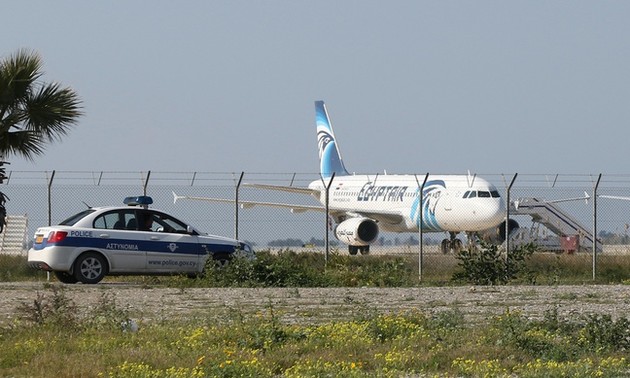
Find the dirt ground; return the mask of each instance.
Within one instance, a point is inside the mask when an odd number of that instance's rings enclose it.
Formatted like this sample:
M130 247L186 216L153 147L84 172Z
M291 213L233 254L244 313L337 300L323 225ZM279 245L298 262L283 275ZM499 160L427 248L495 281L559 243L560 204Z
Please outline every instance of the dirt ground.
M141 321L150 321L213 314L224 316L236 313L247 316L257 313L267 314L271 311L285 322L315 323L325 321L348 319L363 313L374 312L396 312L412 309L417 309L429 314L447 310L459 310L469 321L480 321L507 311L521 310L528 317L541 318L547 310L556 309L562 317L575 317L588 314L609 314L614 317L627 317L630 312L630 286L616 285L552 286L450 287L396 288L226 288L174 288L152 287L121 283L103 283L96 285L75 285L49 284L45 282L21 282L17 283L0 283L0 324L6 324L24 313L18 308L33 304L39 294L49 299L54 296L52 286L62 289L65 296L73 301L80 316L89 316L90 310L104 301L115 301L116 307L127 310L131 318Z

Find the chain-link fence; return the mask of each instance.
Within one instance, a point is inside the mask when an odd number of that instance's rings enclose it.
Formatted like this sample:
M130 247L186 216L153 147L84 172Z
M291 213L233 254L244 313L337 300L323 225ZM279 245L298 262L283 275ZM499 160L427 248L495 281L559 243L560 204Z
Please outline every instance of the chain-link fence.
M348 247L334 237L332 220L324 211L304 211L307 206L323 206L317 199L299 192L270 190L248 184L279 185L305 189L314 180L329 185L316 173L134 172L57 172L12 171L0 189L10 199L7 203L7 226L2 234L1 253L26 254L37 227L56 224L89 206L108 206L122 204L123 197L145 194L153 197L155 207L175 216L205 232L247 240L258 250L275 250L288 249L321 253L347 253ZM510 200L504 218L509 215L510 248L531 242L537 245L538 269L543 273L552 275L556 269L588 269L587 273L594 278L601 269L613 269L623 279L630 254L630 200L630 175L502 174L468 175L472 179L482 177L496 186L503 200ZM444 253L443 240L451 238L446 232L389 232L381 221L378 238L370 247L370 255L391 255L402 256L418 262L419 274L443 280L442 272L451 272L458 263L455 252ZM417 174L417 187L408 188L408 195L417 196L427 174ZM381 193L383 199L404 195L400 190L389 188ZM391 200L390 212L410 210L399 208L400 202ZM456 236L463 246L470 242L466 234L462 233ZM373 175L386 188L385 176ZM453 212L468 210L454 207Z

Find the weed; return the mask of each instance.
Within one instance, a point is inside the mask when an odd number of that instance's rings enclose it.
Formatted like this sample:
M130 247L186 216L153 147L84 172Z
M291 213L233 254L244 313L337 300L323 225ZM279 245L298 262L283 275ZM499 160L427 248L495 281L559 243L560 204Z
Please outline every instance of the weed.
M578 339L581 346L591 351L598 353L613 351L625 352L630 350L630 321L626 318L620 318L615 320L608 314L602 315L589 315L585 316L584 325L580 330Z
M121 328L124 330L137 330L137 326L134 321L130 319L128 310L117 306L115 298L109 292L103 292L98 302L89 315L85 322L85 326L97 329L114 329Z
M462 251L456 257L460 261L459 265L463 270L454 274L452 278L456 281L461 281L478 285L489 285L506 284L517 277L525 271L525 260L530 257L537 247L533 244L529 244L520 246L504 256L496 245L481 242L480 247Z
M520 313L508 310L488 323L468 323L457 308L430 315L413 310L396 313L383 313L374 308L363 306L362 317L316 324L285 324L271 301L258 315L250 316L237 309L233 310L231 320L219 321L213 316L190 319L176 318L148 324L132 336L107 329L120 319L128 318L127 311L118 307L112 297L105 292L89 315L111 318L112 322L96 326L87 319L80 321L85 325L78 327L62 327L42 326L33 332L31 323L16 323L11 329L2 329L0 335L0 376L46 376L55 371L56 376L151 377L373 377L441 376L482 377L612 377L627 376L630 365L623 356L627 349L629 322L622 318L615 320L605 315L595 315L578 318L561 318L556 308L549 309L541 320L528 319ZM40 313L44 325L51 325L51 309L70 308L62 291L53 291L50 298L39 292L36 301L40 305L29 309L30 313Z
M33 269L28 266L26 255L12 255L0 253L0 282L31 280L38 276L42 276L43 272Z
M52 284L51 289L53 294L51 298L39 292L37 293L37 297L33 300L32 304L24 303L18 306L18 313L22 313L22 318L39 325L50 325L62 328L74 328L78 323L76 316L76 305L65 294L64 290Z

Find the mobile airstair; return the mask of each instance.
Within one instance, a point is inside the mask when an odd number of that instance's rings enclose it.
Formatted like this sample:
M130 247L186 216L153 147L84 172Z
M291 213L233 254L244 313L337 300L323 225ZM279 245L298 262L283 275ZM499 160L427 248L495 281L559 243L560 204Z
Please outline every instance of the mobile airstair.
M593 241L593 237L592 232L584 226L577 220L568 214L553 203L531 197L529 198L521 198L515 201L510 204L510 215L526 215L531 216L533 224L541 224L558 236L558 248L563 249L561 246L564 238L576 241L576 249L592 251ZM597 243L597 252L602 252L602 247L601 243Z
M26 244L28 228L28 217L25 215L6 215L6 222L3 230L0 234L0 253L5 254L18 255L25 254L26 250Z

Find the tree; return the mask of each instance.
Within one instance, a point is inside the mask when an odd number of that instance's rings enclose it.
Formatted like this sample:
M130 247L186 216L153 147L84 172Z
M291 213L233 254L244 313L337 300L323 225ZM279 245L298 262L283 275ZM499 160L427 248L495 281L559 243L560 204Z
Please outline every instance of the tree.
M18 155L30 160L44 153L44 148L46 144L59 140L68 133L71 127L75 125L82 114L81 107L81 101L73 89L61 87L59 83L46 83L39 81L43 75L41 58L37 53L26 50L19 50L18 52L0 61L0 161L4 161L7 156ZM0 192L0 207L4 202L7 196ZM0 232L4 223L4 217L0 221Z

